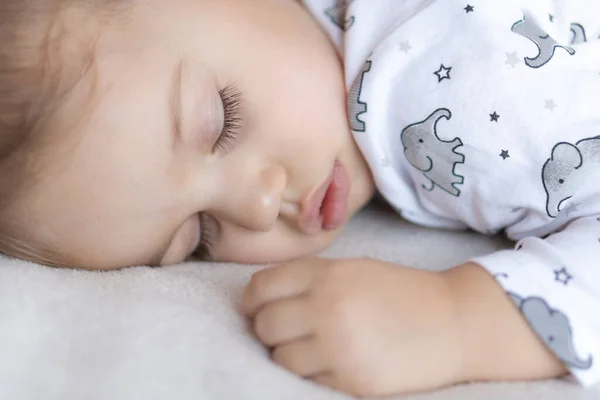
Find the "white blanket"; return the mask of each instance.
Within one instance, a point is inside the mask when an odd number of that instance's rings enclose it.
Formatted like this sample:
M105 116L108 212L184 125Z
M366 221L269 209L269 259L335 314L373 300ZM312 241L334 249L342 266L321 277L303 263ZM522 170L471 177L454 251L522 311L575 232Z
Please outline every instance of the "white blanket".
M236 313L236 302L255 267L193 263L161 269L137 268L107 273L97 273L51 269L22 262L0 259L0 400L94 400L98 399L241 400L335 400L349 398L300 379L273 364L267 353L249 333L245 321ZM485 238L472 233L444 232L415 227L400 220L393 212L372 207L358 215L335 246L323 255L334 257L371 256L424 268L445 268L458 263L475 254L483 254L508 245L500 238ZM557 380L537 383L464 385L431 394L403 397L409 399L447 400L574 399L600 399L600 389L584 390L569 382Z

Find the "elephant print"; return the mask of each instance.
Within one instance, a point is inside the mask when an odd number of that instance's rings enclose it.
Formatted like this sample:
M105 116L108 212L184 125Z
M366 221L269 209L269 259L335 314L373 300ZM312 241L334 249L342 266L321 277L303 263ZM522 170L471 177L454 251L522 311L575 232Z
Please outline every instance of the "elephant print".
M333 23L340 29L344 31L348 30L355 22L355 16L346 17L348 6L355 0L336 0L335 5L326 9L325 13Z
M574 45L575 44L585 43L587 41L586 34L584 27L580 24L576 23L572 23L570 26L571 37L570 44Z
M440 119L444 118L449 120L452 114L449 109L439 108L423 121L410 125L403 129L401 136L405 156L412 166L423 173L430 183L429 187L423 185L424 189L431 191L437 186L452 195L458 197L462 192L455 186L464 183L464 177L455 173L456 164L464 163L465 156L455 150L463 145L461 139L457 137L450 141L443 140L438 136L437 125Z
M366 132L366 123L359 116L366 114L368 109L367 103L360 100L362 92L365 75L371 70L371 61L367 60L363 66L358 78L350 90L348 95L347 104L348 112L350 120L350 125L352 130L358 132Z
M531 16L526 14L523 19L517 22L512 26L511 30L516 33L532 41L538 48L538 55L532 58L528 57L525 58L525 64L532 68L538 68L549 62L553 57L557 47L565 49L569 54L573 55L575 54L575 50L569 47L559 45L558 42L538 26Z
M590 138L582 139L574 145L567 142L560 142L553 147L550 158L544 164L542 171L542 180L546 195L546 211L548 215L553 218L557 217L564 206L565 202L572 198L578 188L585 183L585 180L593 170L600 170L600 136Z
M565 314L558 310L551 308L545 300L539 297L529 297L523 298L514 293L506 292L519 309L521 313L529 323L532 328L543 341L554 353L560 360L568 366L579 369L586 370L592 367L593 361L592 354L585 358L581 358L577 355L573 346L573 334L569 319Z

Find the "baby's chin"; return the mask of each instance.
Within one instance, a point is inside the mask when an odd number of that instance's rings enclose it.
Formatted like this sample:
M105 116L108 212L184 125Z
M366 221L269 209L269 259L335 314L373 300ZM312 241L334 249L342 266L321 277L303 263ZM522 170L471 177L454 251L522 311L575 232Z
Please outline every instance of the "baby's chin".
M301 233L297 238L290 238L278 244L272 242L261 248L254 248L248 251L234 252L219 254L215 254L215 258L214 262L223 263L230 263L250 265L255 265L278 264L287 262L295 259L315 256L327 249L335 242L344 228L345 224L337 229L328 231L322 231L317 234L309 236Z

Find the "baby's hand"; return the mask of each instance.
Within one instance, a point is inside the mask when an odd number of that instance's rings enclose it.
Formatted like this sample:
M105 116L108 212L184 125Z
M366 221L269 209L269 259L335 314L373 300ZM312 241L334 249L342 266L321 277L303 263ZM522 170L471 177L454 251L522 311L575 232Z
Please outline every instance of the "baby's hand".
M461 378L461 341L450 293L442 274L411 269L369 259L337 260L310 258L295 261L256 273L243 296L242 307L244 314L253 319L254 332L272 351L272 357L278 363L299 375L348 393L360 396L377 396L427 390L458 382Z

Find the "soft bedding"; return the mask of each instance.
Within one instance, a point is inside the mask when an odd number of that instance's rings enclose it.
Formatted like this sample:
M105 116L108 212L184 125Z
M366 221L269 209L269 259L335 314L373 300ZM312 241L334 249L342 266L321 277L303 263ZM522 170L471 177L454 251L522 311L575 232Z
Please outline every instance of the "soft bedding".
M52 269L18 261L2 259L0 265L0 400L117 400L121 399L218 400L338 400L350 398L300 379L273 364L267 353L249 333L245 322L236 311L236 303L251 274L260 267L193 263L158 269L142 267L104 273ZM417 227L402 221L395 213L374 204L357 216L334 246L322 255L330 257L376 257L422 268L436 269L449 267L475 255L484 254L511 245L499 237L485 237L469 232L440 231ZM462 385L435 393L401 397L397 399L450 400L572 399L585 400L600 399L600 387L584 390L567 379L528 383Z

